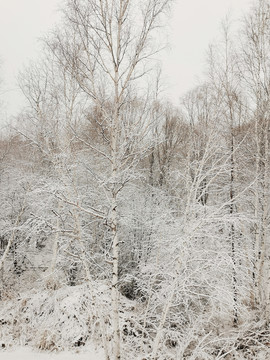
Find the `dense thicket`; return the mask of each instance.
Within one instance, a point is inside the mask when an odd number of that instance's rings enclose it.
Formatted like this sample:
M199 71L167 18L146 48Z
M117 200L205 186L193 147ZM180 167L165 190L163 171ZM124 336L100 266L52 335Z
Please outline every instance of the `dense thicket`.
M228 23L224 23L221 40L209 48L207 75L204 82L184 96L179 107L163 101L159 92L159 78L150 71L151 57L156 51L151 42L158 29L169 2L164 0L141 1L141 8L131 0L105 1L67 0L64 25L45 40L44 58L20 74L18 82L30 105L20 115L15 129L0 139L0 153L1 212L0 219L0 287L2 342L31 344L47 350L84 345L90 338L103 345L107 359L216 359L265 358L269 357L270 281L269 184L270 168L269 136L270 122L270 1L258 0L243 20L240 31L233 32ZM74 336L67 332L60 336L66 325ZM140 21L134 22L134 13Z

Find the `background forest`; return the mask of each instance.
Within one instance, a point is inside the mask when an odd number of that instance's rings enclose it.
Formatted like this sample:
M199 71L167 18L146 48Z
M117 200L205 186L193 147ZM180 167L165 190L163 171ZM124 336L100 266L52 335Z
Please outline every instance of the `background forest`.
M205 81L185 95L177 107L162 99L162 75L156 65L157 53L163 45L164 26L171 5L169 0L145 0L138 2L131 0L66 0L64 7L62 24L44 39L44 57L38 62L32 63L19 74L18 82L29 104L11 125L3 131L0 141L0 189L1 195L0 236L0 343L4 349L12 345L27 345L50 351L85 346L89 341L104 349L105 359L164 359L270 359L270 235L269 231L270 177L270 0L258 0L241 20L240 30L234 31L229 19L223 22L221 39L208 48Z

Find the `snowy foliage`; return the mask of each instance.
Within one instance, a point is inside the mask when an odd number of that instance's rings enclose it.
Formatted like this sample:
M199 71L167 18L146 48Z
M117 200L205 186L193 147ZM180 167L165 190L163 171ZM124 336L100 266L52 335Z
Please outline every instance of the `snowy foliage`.
M164 360L265 359L269 358L270 274L270 196L270 146L269 127L270 101L269 54L270 4L268 0L257 1L244 23L244 31L238 34L241 41L235 44L225 23L222 42L211 47L208 58L208 72L205 82L185 95L178 109L160 98L159 78L155 79L147 66L157 49L154 40L170 0L119 1L66 0L63 26L45 39L44 60L20 73L20 86L30 104L19 116L17 126L0 143L0 343L4 349L20 346L29 346L40 350L57 352L97 346L108 360ZM146 72L151 83L145 92ZM140 16L135 24L133 11Z

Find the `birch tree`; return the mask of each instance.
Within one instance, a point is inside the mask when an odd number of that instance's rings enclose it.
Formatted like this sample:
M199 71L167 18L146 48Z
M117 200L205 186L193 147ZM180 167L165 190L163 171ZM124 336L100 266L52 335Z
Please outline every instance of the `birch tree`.
M158 30L171 0L146 0L139 3L131 0L104 1L92 0L68 0L64 10L65 28L56 32L54 38L46 40L48 45L58 59L59 63L65 65L74 78L85 95L99 111L102 115L102 121L99 128L105 135L106 147L94 146L88 142L89 150L101 157L107 165L106 176L99 182L99 186L106 195L109 203L108 213L102 213L97 209L92 209L92 215L104 217L111 234L111 272L113 336L113 352L112 359L121 359L119 313L119 293L118 289L119 273L119 252L120 242L125 240L119 238L119 206L118 201L122 188L134 178L136 166L142 157L146 154L149 147L148 140L148 135L151 124L148 114L147 105L148 94L146 93L144 104L136 114L132 109L136 101L136 91L140 95L141 91L138 87L145 87L144 77L151 67L148 60L159 50L160 44L154 44L153 35L160 36Z
M214 84L216 92L220 94L220 114L224 122L222 126L224 130L228 148L229 160L229 176L228 183L229 181L228 198L230 203L229 208L230 217L233 217L237 211L236 197L237 193L236 182L236 154L238 150L236 143L235 135L237 127L243 122L242 117L242 105L240 101L241 97L240 90L240 81L237 75L237 55L231 37L231 31L229 21L227 18L222 27L223 33L223 40L216 51L211 47L209 60L210 66L210 77ZM238 302L237 259L236 261L237 253L236 245L237 233L233 219L230 226L229 236L231 244L232 274L232 283L234 303L234 308L233 323L236 325L238 321Z
M269 150L269 92L270 76L269 69L270 59L269 55L270 33L270 3L266 0L258 0L254 5L249 15L246 16L242 34L243 37L241 51L241 69L244 88L250 98L251 118L254 131L255 151L254 160L255 164L254 185L254 214L255 220L253 248L254 252L253 262L254 266L253 276L254 280L254 297L253 307L258 303L264 310L268 317L270 313L269 265L269 243L268 239L269 227Z

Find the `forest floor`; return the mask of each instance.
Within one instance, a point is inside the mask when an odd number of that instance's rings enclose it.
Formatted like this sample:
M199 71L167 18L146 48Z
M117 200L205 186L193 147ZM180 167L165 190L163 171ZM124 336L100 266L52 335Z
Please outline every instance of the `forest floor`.
M0 351L0 356L1 360L61 360L104 360L105 357L103 352L101 349L97 349L93 346L89 346L78 352L73 351L53 352L39 351L26 347L19 347L14 349L8 350L4 350Z
M111 321L110 288L105 282L93 282L91 288L86 284L56 289L39 288L16 294L7 294L6 300L0 301L0 360L104 360L105 356L102 345L104 341L100 318L107 324L105 339L111 339ZM255 312L246 315L246 317L238 327L233 327L223 318L216 318L217 323L198 322L187 330L187 336L180 338L178 348L163 346L159 355L160 360L169 359L177 360L186 359L214 360L218 359L235 360L270 360L270 325ZM140 359L151 352L152 339L140 335L141 327L135 328L140 319L139 305L121 295L120 300L120 322L123 340L122 347L123 359L130 360ZM111 353L111 344L108 340L108 352Z

